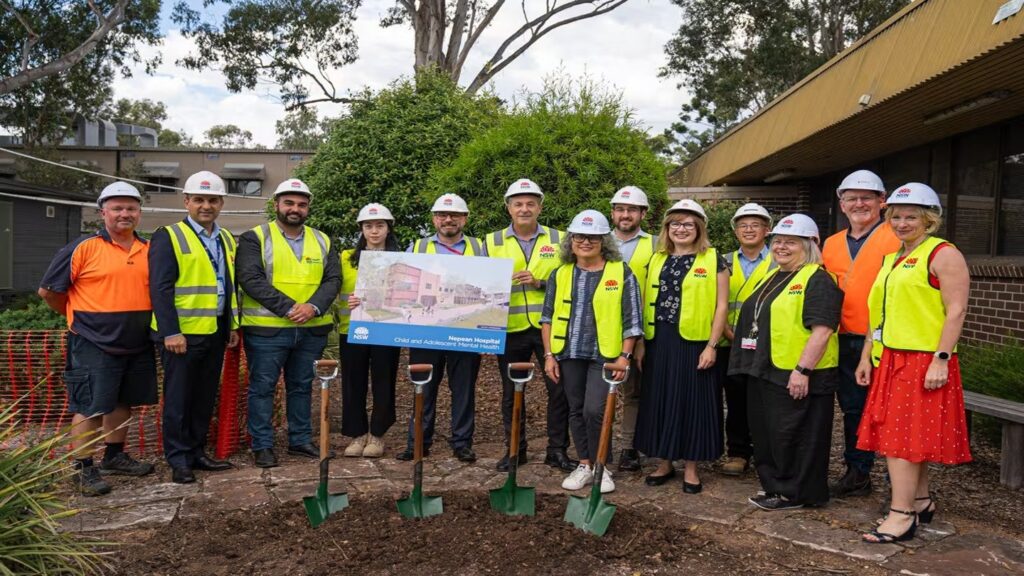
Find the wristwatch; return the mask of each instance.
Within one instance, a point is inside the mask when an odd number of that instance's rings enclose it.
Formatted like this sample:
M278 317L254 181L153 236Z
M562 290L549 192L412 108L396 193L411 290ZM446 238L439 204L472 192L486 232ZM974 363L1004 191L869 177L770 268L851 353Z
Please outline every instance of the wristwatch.
M950 359L951 355L949 352L937 351L934 353L934 357L940 360L946 361Z
M634 357L633 353L628 352L622 352L619 357L622 357L628 360L632 360Z
M806 376L810 376L813 371L812 369L806 368L798 364L798 365L795 366L794 370L799 373Z

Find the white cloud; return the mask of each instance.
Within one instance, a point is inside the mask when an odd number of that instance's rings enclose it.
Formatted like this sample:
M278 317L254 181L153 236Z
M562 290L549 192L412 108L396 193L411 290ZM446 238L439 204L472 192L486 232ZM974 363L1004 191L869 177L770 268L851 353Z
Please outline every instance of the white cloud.
M637 119L656 133L673 122L686 95L675 88L676 80L658 78L658 70L665 60L663 47L679 25L679 10L664 0L633 0L609 14L569 25L548 34L497 75L491 87L502 97L510 100L522 90L534 91L541 88L545 77L560 70L574 76L586 74L621 91L627 105L636 110ZM160 50L164 62L152 77L142 74L115 82L115 97L148 98L165 102L169 111L168 128L184 130L198 139L205 130L215 124L233 123L253 132L255 141L269 146L275 143L274 122L284 115L283 106L266 90L256 93L230 94L224 87L224 76L216 71L191 72L173 63L193 49L194 44L175 30L170 30ZM407 27L380 28L379 19L393 2L389 0L370 0L361 7L355 29L359 39L359 61L332 72L331 79L344 90L356 91L367 85L378 90L399 76L412 73L412 31ZM505 37L523 23L522 15L516 3L507 5L482 37L466 64L462 84L467 84ZM338 114L339 105L319 105L321 113Z

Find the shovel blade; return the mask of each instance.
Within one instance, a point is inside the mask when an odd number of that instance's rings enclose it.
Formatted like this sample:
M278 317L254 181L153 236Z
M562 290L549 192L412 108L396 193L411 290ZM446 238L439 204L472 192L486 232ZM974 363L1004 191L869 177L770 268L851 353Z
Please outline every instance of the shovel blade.
M303 497L303 504L312 527L317 527L325 521L327 517L348 507L349 503L347 493L328 493L326 484L321 483L318 487L316 496L308 497Z
M513 479L509 478L502 487L490 490L489 495L491 508L496 511L511 516L535 516L535 489L531 487L521 487L516 485Z
M616 506L604 501L598 492L597 496L585 497L571 496L565 513L564 520L582 530L602 537L607 530L615 513Z
M423 496L421 489L416 486L407 498L404 498L397 501L397 508L401 515L406 518L424 518L432 516L439 515L443 512L443 503L441 497L435 497Z

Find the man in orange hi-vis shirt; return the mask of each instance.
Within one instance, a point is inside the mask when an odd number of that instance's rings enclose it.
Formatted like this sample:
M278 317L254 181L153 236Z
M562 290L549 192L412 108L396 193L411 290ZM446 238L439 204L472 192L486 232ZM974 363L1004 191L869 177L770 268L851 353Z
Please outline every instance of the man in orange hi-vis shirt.
M840 208L849 221L849 227L831 236L825 241L822 252L825 268L835 275L839 286L845 293L839 335L839 362L840 380L837 394L844 421L844 458L847 469L840 479L830 484L831 497L839 497L871 494L870 472L874 461L874 453L857 449L857 430L866 400L868 388L857 385L854 373L859 362L868 325L868 293L878 273L885 255L897 251L900 243L889 226L882 225L881 212L886 192L882 180L870 170L858 170L847 176L837 189Z
M152 313L148 285L148 242L134 233L141 219L141 195L132 185L116 181L101 192L98 201L104 227L67 245L58 252L41 282L38 292L50 307L67 317L69 327L65 381L68 393L68 410L74 414L72 424L73 448L80 450L88 446L93 434L102 428L105 445L104 457L97 468L88 453L75 453L80 491L91 496L109 493L110 487L100 474L145 475L153 472L153 465L137 461L123 451L127 431L122 425L130 416L132 406L154 404L158 402L154 349L148 333Z

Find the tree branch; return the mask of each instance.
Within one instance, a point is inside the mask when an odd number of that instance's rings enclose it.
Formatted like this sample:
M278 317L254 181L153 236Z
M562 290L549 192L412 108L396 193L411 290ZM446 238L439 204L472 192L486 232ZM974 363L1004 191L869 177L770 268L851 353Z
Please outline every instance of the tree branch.
M462 49L458 57L457 70L461 70L472 48L476 43L483 32L489 25L503 5L505 0L497 0L495 4L487 11L477 28L469 37Z
M0 80L0 94L5 94L23 87L41 78L62 73L78 63L90 53L105 39L107 35L125 20L125 10L129 0L118 0L115 5L101 20L97 27L87 39L74 49L58 58L40 66L31 69L25 68L17 74Z
M361 103L369 103L370 101L365 99L341 97L327 97L323 98L303 100L303 102L291 104L285 107L287 113L311 104L325 102L346 104Z
M26 31L26 38L23 45L20 70L23 71L27 69L29 60L30 52L33 46L38 42L39 36L32 28L26 19L6 0L0 0L0 6L10 12Z
M457 0L455 11L453 17L447 51L445 55L445 68L450 71L458 63L459 51L465 31L468 8L468 0Z

